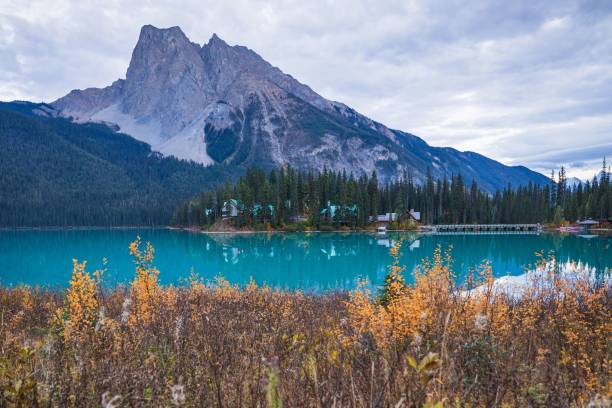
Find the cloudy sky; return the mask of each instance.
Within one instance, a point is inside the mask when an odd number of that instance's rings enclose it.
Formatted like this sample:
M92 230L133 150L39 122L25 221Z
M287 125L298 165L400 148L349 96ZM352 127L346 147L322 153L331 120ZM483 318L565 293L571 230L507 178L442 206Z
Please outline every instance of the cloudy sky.
M228 43L245 45L329 99L341 101L388 126L418 134L431 144L476 151L508 164L522 164L545 173L564 164L570 176L590 177L599 169L602 156L612 157L612 1L536 1L411 1L307 0L266 2L252 1L105 1L0 0L0 100L21 99L50 102L75 88L101 87L124 75L141 26L147 24L163 27L179 25L192 41L202 44L215 32Z

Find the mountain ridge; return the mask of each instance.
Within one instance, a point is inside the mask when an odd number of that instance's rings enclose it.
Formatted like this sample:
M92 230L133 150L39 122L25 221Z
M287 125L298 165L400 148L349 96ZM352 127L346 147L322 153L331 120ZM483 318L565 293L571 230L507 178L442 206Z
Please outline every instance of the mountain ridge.
M477 153L430 146L423 139L406 132L391 129L361 114L344 104L326 99L304 84L270 64L249 48L237 45L231 46L215 34L202 46L191 41L178 26L162 29L146 24L142 28L124 79L119 79L107 87L75 90L50 104L63 116L78 122L99 122L104 123L149 144L155 151L204 164L252 165L267 168L289 165L301 169L326 167L358 174L376 171L383 182L399 178L408 173L418 182L424 182L428 171L437 179L461 173L468 183L475 179L484 190L493 192L509 185L548 183L547 177L521 166L506 166Z

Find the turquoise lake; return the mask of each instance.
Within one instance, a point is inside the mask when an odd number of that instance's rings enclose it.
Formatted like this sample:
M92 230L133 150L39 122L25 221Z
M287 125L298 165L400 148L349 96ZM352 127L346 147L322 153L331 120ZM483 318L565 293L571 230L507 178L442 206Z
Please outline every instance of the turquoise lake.
M612 269L612 237L564 235L547 233L536 234L480 235L421 235L413 233L309 233L206 234L162 229L89 230L0 230L0 285L13 286L22 284L61 288L66 286L70 278L73 258L88 261L88 270L92 271L102 266L102 258L107 258L107 270L104 280L108 286L131 281L134 271L127 245L139 234L144 242L150 241L156 249L156 261L162 283L180 285L193 273L207 280L221 275L232 283L245 284L252 278L258 283L285 289L300 289L317 292L354 288L357 278L366 278L375 286L383 281L390 258L388 254L390 245L399 238L405 238L402 261L407 271L407 280L411 279L410 271L425 257L431 257L437 245L445 249L451 246L454 259L453 269L461 282L466 273L484 260L491 262L495 276L522 274L529 265L536 262L536 251L554 251L558 260L581 262L603 273Z

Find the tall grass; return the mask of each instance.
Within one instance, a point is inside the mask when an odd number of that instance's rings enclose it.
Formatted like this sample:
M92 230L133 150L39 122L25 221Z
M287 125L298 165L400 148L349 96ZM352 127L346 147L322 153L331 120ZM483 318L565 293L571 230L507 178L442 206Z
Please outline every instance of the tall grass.
M609 284L596 283L586 275L566 278L556 270L554 259L547 259L538 267L547 272L526 284L518 297L495 288L490 268L485 264L474 278L481 288L470 292L455 286L448 258L438 250L417 269L414 285L406 285L401 277L399 246L392 248L390 274L383 292L372 296L363 285L352 293L316 295L279 291L251 284L242 289L221 280L209 285L195 279L187 287L163 287L158 284L153 247L137 240L129 247L137 265L132 285L105 291L101 286L102 272L87 272L85 263L75 262L72 279L65 293L25 288L0 288L0 406L118 407L122 406L317 407L436 407L610 406L612 349L611 289Z

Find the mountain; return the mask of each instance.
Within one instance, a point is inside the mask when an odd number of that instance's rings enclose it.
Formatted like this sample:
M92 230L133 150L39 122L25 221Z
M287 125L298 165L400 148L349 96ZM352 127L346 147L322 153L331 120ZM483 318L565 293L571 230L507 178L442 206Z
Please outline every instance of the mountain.
M0 103L0 227L12 226L147 225L166 225L178 205L204 189L218 185L218 180L233 178L238 172L220 165L206 167L196 163L179 160L152 152L150 146L100 124L77 124L60 117L59 112L50 105L25 102Z
M493 192L510 184L515 186L532 182L538 184L547 183L547 177L521 166L510 167L473 152L461 152L451 148L432 147L415 135L391 129L360 114L346 105L325 99L310 88L268 63L252 50L242 46L231 46L215 35L203 46L191 42L179 27L160 29L147 24L142 28L125 77L104 88L74 90L51 104L61 115L77 123L101 123L151 145L152 149L168 156L191 160L205 165L222 164L233 166L254 165L265 168L289 165L301 169L318 169L327 168L359 174L376 171L380 180L389 181L409 172L417 182L424 182L428 169L436 179L460 173L468 184L475 179L483 190Z
M583 181L576 177L569 177L566 181L566 185L570 188L574 189L576 188L580 185L584 183Z
M580 185L585 185L587 181L591 182L595 180L599 183L601 183L604 176L604 174L603 170L600 170L600 171L595 174L594 174L592 178L587 178L584 180L582 180L576 177L569 177L566 181L567 186L573 189L578 187Z

